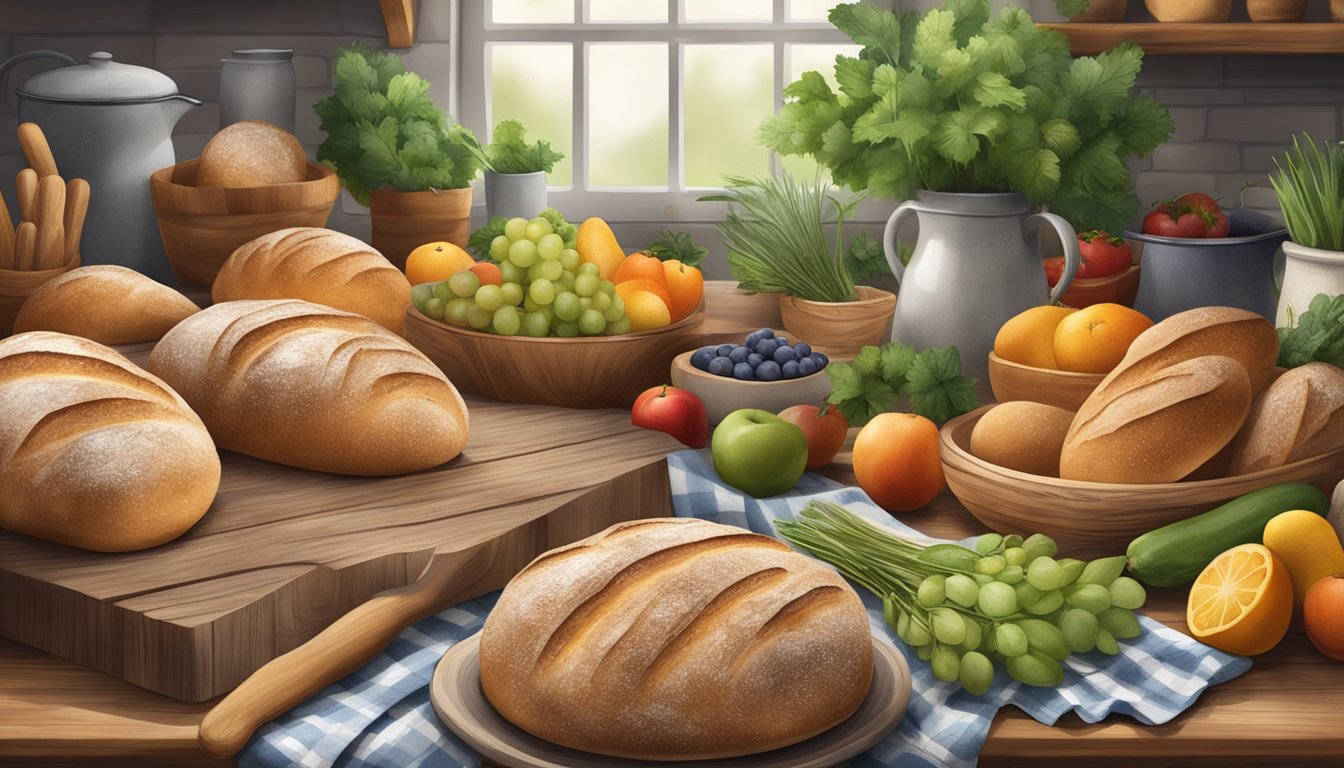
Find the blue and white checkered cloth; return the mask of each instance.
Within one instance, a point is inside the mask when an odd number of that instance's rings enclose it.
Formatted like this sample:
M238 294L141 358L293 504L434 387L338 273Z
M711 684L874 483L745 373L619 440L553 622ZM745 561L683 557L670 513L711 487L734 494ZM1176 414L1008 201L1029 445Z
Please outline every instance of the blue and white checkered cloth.
M1189 707L1207 687L1240 675L1251 662L1210 648L1142 616L1143 635L1120 643L1120 655L1073 655L1065 664L1065 683L1056 690L1019 685L1000 670L991 694L980 698L934 678L928 664L895 639L913 673L913 697L900 727L874 748L850 761L852 768L974 767L996 711L1006 704L1015 705L1043 724L1052 724L1071 709L1090 724L1118 712L1146 724L1165 723ZM438 660L449 647L479 631L499 594L495 593L443 611L408 628L368 665L263 728L239 757L242 768L356 766L475 768L481 759L439 721L429 701L428 684ZM791 520L812 499L829 499L903 535L924 538L874 505L863 492L808 473L790 493L760 501L722 484L709 463L707 451L683 451L667 457L676 516L697 517L774 535L773 520ZM874 629L892 634L883 621L881 601L860 588Z

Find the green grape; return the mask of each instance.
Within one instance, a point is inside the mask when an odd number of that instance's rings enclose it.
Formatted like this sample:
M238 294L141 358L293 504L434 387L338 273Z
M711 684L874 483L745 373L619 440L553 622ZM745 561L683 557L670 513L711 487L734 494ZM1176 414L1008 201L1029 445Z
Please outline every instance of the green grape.
M564 270L571 272L577 271L581 262L581 258L577 250L570 248L565 248L558 259Z
M543 305L540 304L529 295L526 295L523 302L523 307L526 312L536 312L541 310Z
M532 312L526 314L522 321L521 333L526 336L533 337L544 337L549 335L550 327L550 320L544 312Z
M458 296L453 291L448 281L444 280L434 285L432 289L432 295L438 298L445 303Z
M477 275L469 271L463 271L454 274L448 278L447 282L452 293L457 297L468 298L474 296L481 285Z
M541 237L537 242L538 255L544 261L553 261L558 260L565 249L562 238L558 235L551 233Z
M942 644L953 646L958 645L965 641L966 637L965 625L960 614L949 608L932 609L929 614L934 637Z
M482 309L473 302L472 306L467 310L467 316L468 324L473 328L479 330L483 330L489 327L493 320L493 314Z
M537 261L526 269L527 282L529 283L541 277L541 267L544 262Z
M1057 561L1057 563L1063 572L1065 580L1064 584L1074 584L1081 575L1087 564L1080 560L1071 558L1065 558Z
M630 321L628 317L623 317L613 322L608 323L604 332L609 335L620 335L630 332Z
M562 321L556 323L554 327L555 335L559 337L575 337L579 335L579 327L577 321Z
M1025 550L1028 565L1037 558L1042 556L1051 557L1056 553L1057 549L1055 542L1048 536L1037 533L1028 537L1021 545Z
M934 648L930 660L932 670L936 678L945 682L952 682L958 679L960 671L960 658L954 649L941 645Z
M983 632L980 622L968 615L961 614L965 628L965 638L962 643L958 645L958 650L963 653L974 651L979 649L984 639Z
M557 294L554 285L549 279L543 278L539 278L530 285L528 291L528 298L530 298L539 305L550 305L555 299Z
M922 617L917 614L911 614L909 625L907 631L907 636L909 644L916 647L927 645L932 642L933 638L930 628L927 623L927 616Z
M537 249L535 244L530 240L519 240L512 243L510 247L508 257L511 262L519 267L526 268L537 262Z
M591 296L590 308L599 312L605 312L611 305L611 297L605 293L600 292Z
M1137 581L1129 577L1121 576L1111 583L1108 587L1112 605L1126 610L1136 610L1142 607L1146 601L1146 591Z
M1006 566L1006 562L1003 556L995 554L983 557L976 562L975 569L976 573L987 575L998 575Z
M883 617L888 626L895 630L900 626L900 621L904 614L898 607L893 594L888 594L883 597Z
M1026 550L1019 546L1006 548L1003 555L1007 564L1026 567L1026 559Z
M558 294L555 299L554 306L556 317L563 321L573 321L577 319L581 311L579 303L579 298L576 294L566 291Z
M1104 586L1109 585L1122 575L1126 564L1126 558L1124 555L1094 560L1086 564L1081 573L1075 581L1079 584L1096 584Z
M433 296L426 301L421 312L431 319L441 321L445 319L445 304L440 298Z
M528 224L528 220L520 217L515 217L507 220L504 230L505 236L511 241L515 241L522 240L526 235L526 228Z
M977 538L973 546L974 550L981 555L988 555L998 550L1003 541L1003 536L997 533L990 532L982 535Z
M1110 656L1118 654L1119 650L1118 644L1115 638L1111 633L1104 629L1097 629L1096 644L1096 649Z
M1015 593L1011 586L1000 582L992 582L980 587L977 602L980 611L990 618L1003 618L1017 612L1018 607Z
M507 235L498 235L491 241L489 249L489 255L491 259L497 262L502 262L507 258L511 241Z
M947 543L941 543L924 548L917 556L921 561L949 569L964 571L973 569L979 557L975 552L959 545Z
M1030 646L1033 650L1044 654L1049 657L1061 661L1068 657L1070 650L1062 632L1057 626L1046 621L1038 619L1024 619L1016 623L1022 628L1026 635Z
M502 335L509 336L517 334L521 325L521 317L516 307L510 306L501 306L493 313L492 324L495 330Z
M930 643L929 645L918 646L916 649L916 654L919 659L925 661L929 661L933 651L933 647Z
M576 275L572 272L567 271L562 273L558 282L568 291L572 291L575 284Z
M445 313L445 320L455 325L464 327L468 325L467 313L472 306L476 306L474 300L466 298L454 298L446 304Z
M1006 660L1006 665L1009 675L1015 679L1028 685L1040 687L1055 687L1063 683L1063 669L1057 660L1035 651L1031 651L1021 656L1011 657Z
M1023 606L1025 611L1033 615L1042 616L1052 613L1064 605L1064 595L1056 589L1051 591L1043 592L1040 599L1027 606Z
M971 578L963 574L953 574L945 579L945 591L948 599L966 608L970 608L975 605L978 599L980 588Z
M988 692L992 685L994 678L994 666L988 657L981 653L973 651L963 655L960 660L959 680L963 688L969 693L979 696Z
M1014 589L1020 607L1026 608L1034 604L1040 600L1044 593L1032 586L1025 580L1014 585Z
M580 264L579 270L579 274L587 274L596 277L600 275L600 269L598 265L591 262Z
M934 574L924 578L918 587L916 599L923 608L931 608L941 605L946 598L945 586L946 577L940 574Z
M1016 624L1010 623L1005 623L997 626L994 631L994 641L997 652L1005 656L1019 656L1025 654L1029 649L1029 644L1027 636L1024 630Z
M526 270L510 261L503 261L499 266L504 282L520 284L524 282L526 278Z
M1022 582L1025 577L1025 572L1021 565L1008 565L995 576L997 580L1006 584L1015 585Z
M581 310L586 310L591 307L592 299L591 297L581 297L579 300Z
M434 285L426 283L414 286L411 292L412 303L418 309L422 309L427 301L434 296Z
M584 335L596 335L601 333L605 329L606 323L605 319L599 311L591 309L585 309L580 315L578 322L580 330Z
M505 304L505 300L504 293L501 286L495 285L483 285L475 292L475 300L477 305L483 310L489 312L494 312Z
M574 292L581 297L590 297L598 292L599 282L598 278L594 275L583 273L575 278Z
M601 280L599 283L598 290L603 293L609 296L615 295L615 284L609 280Z
M1023 537L1017 534L1011 534L1004 537L1003 545L1005 549L1016 548L1021 548L1024 542Z
M908 642L907 638L910 624L910 615L903 611L899 611L894 615L895 621L894 627L899 638L904 642Z
M987 574L975 573L970 576L978 585L982 586L995 581L994 577Z
M1092 650L1095 646L1099 627L1097 619L1091 612L1077 608L1070 608L1061 615L1058 625L1070 649L1076 653L1085 653Z
M1111 600L1108 588L1097 584L1080 585L1073 593L1067 596L1066 600L1070 606L1083 609L1093 614L1099 614L1111 607Z
M1048 556L1041 556L1032 560L1028 567L1026 575L1027 581L1037 588L1043 591L1057 590L1069 583L1064 571L1054 559Z
M537 217L528 222L525 229L525 235L527 239L534 242L538 241L543 237L553 233L553 228L550 222L546 218Z
M542 261L538 270L539 277L553 281L559 280L564 273L562 266L557 261Z
M505 282L500 287L505 304L516 306L521 304L524 297L524 293L521 284L512 282Z
M607 308L603 312L604 318L610 323L615 322L623 318L625 314L624 307L624 302L621 296L618 294L609 298L610 302Z
M1097 617L1099 625L1117 639L1127 639L1135 637L1142 633L1142 628L1137 618L1129 611L1122 608L1113 607L1099 613Z

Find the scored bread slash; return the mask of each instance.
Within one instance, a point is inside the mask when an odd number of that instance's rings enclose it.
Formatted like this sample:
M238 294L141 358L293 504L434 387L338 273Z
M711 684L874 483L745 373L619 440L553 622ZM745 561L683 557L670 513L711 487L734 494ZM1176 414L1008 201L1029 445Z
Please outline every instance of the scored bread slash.
M39 184L38 212L37 217L38 237L35 258L35 269L54 269L64 264L64 217L66 192L65 181L57 175L49 175L42 178Z
M69 262L78 252L90 196L90 185L85 179L77 178L69 181L66 187L66 201L63 220L64 228L63 263Z

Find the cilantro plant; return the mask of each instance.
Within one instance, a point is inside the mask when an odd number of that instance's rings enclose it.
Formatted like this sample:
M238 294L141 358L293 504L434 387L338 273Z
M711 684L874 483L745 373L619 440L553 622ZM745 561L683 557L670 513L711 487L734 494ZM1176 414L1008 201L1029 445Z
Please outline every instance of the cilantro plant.
M853 427L863 426L875 416L895 408L901 398L908 399L912 411L940 425L947 420L972 410L979 405L974 389L975 380L962 374L959 352L956 347L919 350L911 345L894 342L881 347L865 346L856 357L848 363L833 362L825 368L833 389L826 401L836 406Z
M1172 134L1170 113L1153 99L1130 94L1142 62L1142 50L1125 43L1094 57L1071 58L1063 34L1036 27L1027 11L1008 7L991 21L988 0L948 0L942 8L900 15L864 2L839 5L830 11L829 21L863 47L858 56L836 56L836 93L818 71L809 71L785 89L786 105L759 127L758 140L783 155L810 155L830 170L835 182L895 200L908 199L916 189L953 192L1019 192L1034 204L1047 205L1080 229L1123 230L1139 211L1125 158L1148 154Z
M548 141L539 140L531 144L526 143L526 129L519 121L506 118L494 126L489 147L485 150L483 158L486 169L495 173L506 174L523 174L539 172L550 173L556 163L563 159L564 155L552 149Z
M314 105L327 138L318 148L317 159L335 170L342 183L359 203L367 205L371 189L390 188L408 192L467 187L481 169L479 142L469 129L457 124L450 125L440 109L428 98L429 82L414 73L407 72L399 56L358 44L352 47L339 49L335 69L333 94Z

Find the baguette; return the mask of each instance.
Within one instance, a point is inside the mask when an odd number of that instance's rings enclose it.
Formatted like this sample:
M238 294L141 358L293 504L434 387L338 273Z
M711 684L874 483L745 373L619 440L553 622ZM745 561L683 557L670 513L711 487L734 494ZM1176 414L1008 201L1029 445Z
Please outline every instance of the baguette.
M212 298L215 303L245 299L300 299L345 310L366 316L398 335L402 334L406 310L411 302L411 287L405 276L376 250L353 237L322 228L287 228L259 237L239 247L224 263L213 284Z
M1147 374L1144 379L1085 414L1080 412L1073 421L1061 452L1060 475L1062 479L1109 483L1165 483L1179 481L1213 458L1233 439L1245 421L1252 402L1251 382L1243 363L1230 357L1209 355L1182 361Z
M804 740L848 718L864 700L872 678L872 639L863 604L848 583L828 566L792 551L783 542L737 528L699 520L662 518L618 524L592 537L541 555L510 581L484 624L479 648L482 690L505 719L536 736L572 748L630 759L697 760L765 751Z
M297 300L224 302L192 315L168 332L150 354L149 369L173 387L197 411L220 447L290 466L349 475L393 475L437 466L459 455L468 437L468 418L464 401L444 374L410 344L363 316Z
M1245 426L1235 440L1228 475L1239 475L1277 467L1344 448L1344 371L1328 363L1313 362L1286 372L1265 390L1255 403Z
M203 423L165 383L110 349L85 339L42 331L20 334L0 342L0 427L0 527L71 546L106 552L122 552L152 547L180 536L203 516L214 499L220 479L220 460Z
M71 270L43 284L24 303L17 314L14 325L16 333L37 330L55 331L82 337L108 345L137 343L157 340L183 319L199 311L198 307L183 295L131 269L114 265L92 265Z

